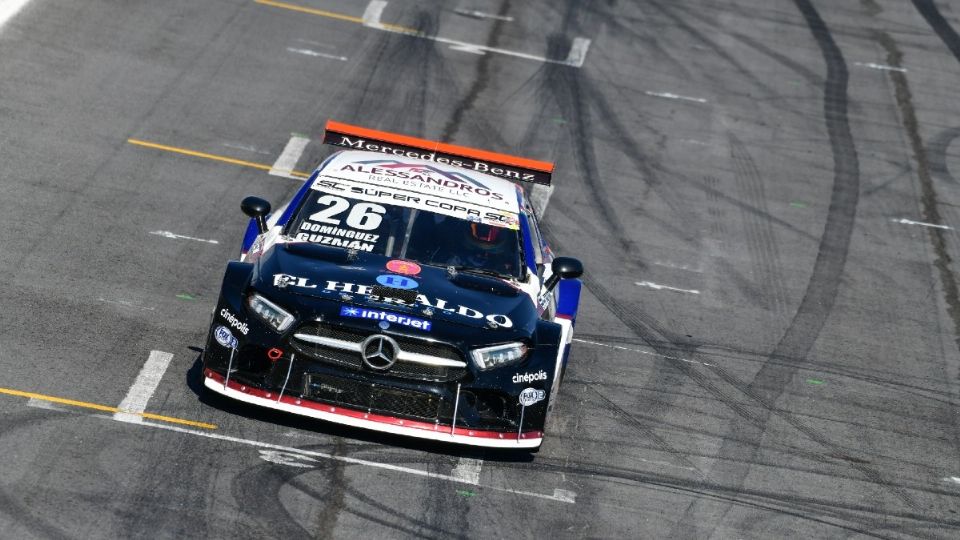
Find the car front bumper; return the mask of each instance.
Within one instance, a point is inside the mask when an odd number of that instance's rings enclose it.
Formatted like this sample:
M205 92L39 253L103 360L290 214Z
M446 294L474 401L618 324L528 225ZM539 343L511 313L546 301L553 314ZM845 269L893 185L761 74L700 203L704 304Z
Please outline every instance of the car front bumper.
M358 410L312 400L296 394L289 394L261 388L234 380L226 380L226 376L206 367L204 371L204 384L206 388L216 393L250 404L289 413L370 430L437 441L475 446L497 448L530 449L539 447L543 440L543 431L535 430L510 432L476 429L437 422L433 423Z

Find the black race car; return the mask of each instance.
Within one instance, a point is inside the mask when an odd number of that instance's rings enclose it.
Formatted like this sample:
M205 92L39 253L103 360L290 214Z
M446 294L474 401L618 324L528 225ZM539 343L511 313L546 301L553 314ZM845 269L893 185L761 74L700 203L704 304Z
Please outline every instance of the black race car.
M539 448L565 366L579 301L582 266L575 258L554 257L539 231L536 216L517 180L549 183L550 164L328 122L324 142L348 148L325 159L289 202L272 214L269 202L248 196L240 206L251 219L239 261L229 261L203 355L205 388L251 404L348 425L422 438L488 447Z

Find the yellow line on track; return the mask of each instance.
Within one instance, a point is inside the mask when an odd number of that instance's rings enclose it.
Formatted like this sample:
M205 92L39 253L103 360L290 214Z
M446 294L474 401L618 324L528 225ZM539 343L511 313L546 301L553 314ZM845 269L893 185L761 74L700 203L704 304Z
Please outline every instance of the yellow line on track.
M361 24L363 23L363 18L352 16L321 10L272 0L255 0L255 3L309 14Z
M217 425L206 423L149 413L125 411L119 408L93 403L69 399L6 388L0 388L0 394L3 394L65 405L111 413L117 413L119 412L141 416L145 418L171 423L186 425L208 429L217 429Z
M255 168L261 170L269 171L273 168L270 165L259 163L241 160L225 156L196 151L184 148L171 146L132 138L128 138L127 142L134 145L195 157L228 163L241 166ZM298 171L291 171L290 174L297 177L308 178L310 174Z
M268 6L334 19L361 24L365 23L362 18L303 6L284 2L280 2L273 0L254 0L255 3ZM420 32L413 28L397 25L384 23L380 23L379 26L390 31L416 35L420 35Z

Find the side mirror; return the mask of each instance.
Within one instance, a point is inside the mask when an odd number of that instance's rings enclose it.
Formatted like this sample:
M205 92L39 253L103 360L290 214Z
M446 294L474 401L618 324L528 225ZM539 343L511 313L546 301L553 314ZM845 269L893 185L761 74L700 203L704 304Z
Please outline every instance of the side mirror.
M561 279L574 279L580 277L583 273L583 267L581 262L577 259L569 257L558 257L553 260L551 265L552 273L545 283L544 286L547 292L552 291Z
M270 213L271 207L269 202L261 198L253 196L248 196L241 201L241 210L248 216L256 220L257 225L260 235L267 231L266 216Z

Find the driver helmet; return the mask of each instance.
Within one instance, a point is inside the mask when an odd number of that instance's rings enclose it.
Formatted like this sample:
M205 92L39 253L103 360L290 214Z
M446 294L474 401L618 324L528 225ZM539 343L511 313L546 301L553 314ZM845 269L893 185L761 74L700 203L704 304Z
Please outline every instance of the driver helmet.
M468 223L467 234L467 238L471 245L475 246L481 250L487 252L497 252L502 251L507 241L509 235L499 227L484 224L475 222Z

